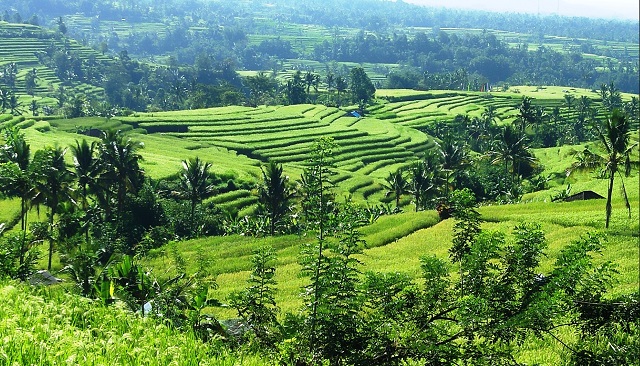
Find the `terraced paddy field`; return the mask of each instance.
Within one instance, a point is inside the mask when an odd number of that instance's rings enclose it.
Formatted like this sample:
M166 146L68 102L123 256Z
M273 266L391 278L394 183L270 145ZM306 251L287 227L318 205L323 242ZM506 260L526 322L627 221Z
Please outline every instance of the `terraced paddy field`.
M188 271L196 271L196 253L204 253L213 263L219 287L210 294L224 302L232 292L242 290L250 273L252 251L261 246L272 246L277 254L275 279L278 283L277 302L283 313L299 311L302 307L302 286L307 283L300 276L298 257L302 245L315 239L311 237L291 235L281 237L255 238L235 236L199 239L173 244L188 264ZM361 233L367 244L366 249L358 258L362 263L362 272L372 271L388 273L401 272L415 279L421 274L420 257L432 254L448 262L454 221L450 219L439 222L436 211L410 212L381 217L373 224L363 227ZM553 203L548 200L509 205L486 206L479 208L483 221L482 229L509 232L518 224L525 222L538 222L546 236L548 246L545 256L538 269L540 273L548 273L561 250L569 243L589 233L604 232L604 200L561 203ZM616 283L608 296L637 292L639 275L638 216L639 208L638 191L629 193L633 210L629 219L619 194L615 196L611 228L604 234L605 249L594 256L596 264L611 261L615 263L617 271ZM530 339L520 346L518 361L534 364L559 365L562 346L550 337L541 340ZM168 250L163 249L152 252L144 263L154 270L171 275L175 269ZM584 180L575 187L593 189L600 193L606 192L606 180ZM237 313L227 308L210 308L211 312L222 318L236 317ZM570 332L559 332L555 336L570 341L574 335ZM627 185L638 185L638 173L627 179ZM456 274L456 265L449 264L449 272ZM551 191L544 191L537 194L550 196Z
M319 136L332 136L337 144L334 182L339 196L351 194L358 202L376 204L384 199L383 180L389 172L418 158L433 145L434 140L419 130L436 120L451 121L459 112L478 116L492 104L498 112L499 123L506 123L512 119L523 95L534 97L534 104L561 105L565 91L559 87L538 88L514 87L519 93L482 93L446 91L379 90L380 101L365 118L349 117L346 110L315 105L244 107L231 107L163 113L140 113L126 118L38 119L0 115L1 126L15 125L22 128L33 150L55 144L67 146L80 138L92 138L76 133L94 129L126 129L131 137L145 143L143 166L152 178L168 177L180 170L180 161L194 155L213 163L214 173L232 175L248 182L256 182L260 174L259 166L269 160L282 162L288 175L294 180L298 178L313 143ZM639 241L640 183L637 170L625 180L632 206L630 219L619 192L619 179L615 188L611 228L604 231L604 200L560 203L551 202L551 197L570 183L574 192L589 189L606 196L607 181L596 178L593 172L575 172L567 177L566 170L585 145L577 145L534 150L545 170L542 175L553 176L549 189L525 195L519 204L482 206L479 210L483 219L483 229L509 232L517 223L534 221L540 224L548 242L547 256L540 265L539 273L547 273L563 246L589 232L604 232L605 248L595 259L598 263L609 260L615 262L619 273L609 296L637 291L639 274ZM233 236L204 238L170 244L185 258L189 274L196 270L197 255L203 254L212 261L219 288L211 291L211 296L226 302L230 293L244 288L249 274L252 250L265 245L274 246L277 256L278 304L283 312L296 312L302 306L301 287L306 281L300 277L298 258L301 245L315 239L311 236L290 235L272 238ZM412 206L407 204L401 214L384 216L360 230L367 246L360 258L363 271L402 272L416 279L420 273L420 256L431 255L447 260L452 236L453 220L439 221L436 211L412 212ZM518 361L534 364L559 364L562 349L554 339L526 340L518 356ZM227 209L249 214L256 201L255 193L248 189L241 189L212 197L211 202ZM170 246L152 251L143 264L160 276L170 276L175 270ZM0 221L10 221L19 209L19 201L0 200ZM237 317L229 308L210 308L210 312L221 318ZM586 95L595 100L597 95L588 90L566 90L578 96ZM571 340L571 332L556 335ZM455 274L455 264L448 267ZM634 132L633 141L638 141L638 135Z
M592 39L574 38L550 35L543 35L541 38L539 34L529 33L522 33L493 29L455 28L443 28L438 29L442 32L452 35L454 34L458 36L473 35L479 36L486 33L493 34L497 39L505 42L511 47L516 47L524 44L528 44L529 49L534 51L543 46L554 50L554 51L566 53L577 52L582 53L582 46L587 44L592 46L591 51L596 54L591 54L592 58L604 60L613 59L620 61L638 59L640 51L637 43L627 42L617 42ZM433 33L433 28L419 27L407 27L406 32L411 35L421 32L428 35ZM584 56L587 57L590 55L585 53Z
M32 100L32 96L26 96L25 83L26 72L35 68L37 76L37 85L34 90L39 105L52 105L57 101L51 97L56 89L61 85L61 81L56 74L54 69L43 65L38 58L38 53L46 53L50 50L59 50L64 49L71 53L77 54L79 58L85 59L94 58L98 61L107 60L105 56L90 48L84 46L72 39L63 39L57 34L39 27L26 24L17 24L0 21L0 67L10 63L15 63L18 70L15 87L15 91L21 98L23 105L27 106ZM88 96L94 96L102 93L102 89L88 84L76 83L72 85L65 85L65 88L72 88L81 93Z
M171 112L167 113L139 114L117 120L136 129L145 129L149 135L165 138L176 138L194 145L207 146L234 151L258 163L273 161L283 163L291 176L299 177L315 141L321 137L332 137L337 145L334 151L336 170L335 183L339 182L340 194L351 194L361 199L381 191L380 181L391 169L418 159L434 143L430 137L415 130L372 118L356 118L348 115L348 111L330 107L311 105L288 106L251 108L247 107L218 108L180 113Z
M28 138L35 148L56 143L67 146L82 136L78 132L96 135L97 130L116 129L127 131L145 144L143 166L151 177L160 178L172 175L179 171L181 159L197 156L213 163L213 171L224 176L232 176L247 182L256 182L260 176L259 166L269 161L281 162L293 182L299 178L315 142L321 137L332 137L337 145L334 150L335 174L332 178L339 197L350 196L357 201L372 204L389 201L382 184L389 173L422 157L434 144L433 138L422 131L436 121L447 122L459 115L478 117L491 106L496 110L496 123L505 124L516 118L518 107L524 95L532 97L534 105L544 106L548 110L557 106L565 116L571 117L573 112L564 107L564 94L571 93L577 98L585 94L598 105L598 94L589 90L554 87L538 88L522 86L510 88L518 92L495 92L489 93L450 91L379 90L377 94L381 102L369 108L369 112L362 118L351 117L349 108L341 109L319 105L263 106L257 108L238 106L174 112L138 113L128 117L105 118L82 118L70 120L51 118L45 120L6 116L0 118L4 126L15 125L25 129ZM218 203L243 212L250 212L256 201L248 190L245 194L231 195ZM623 94L623 99L628 100L632 96Z

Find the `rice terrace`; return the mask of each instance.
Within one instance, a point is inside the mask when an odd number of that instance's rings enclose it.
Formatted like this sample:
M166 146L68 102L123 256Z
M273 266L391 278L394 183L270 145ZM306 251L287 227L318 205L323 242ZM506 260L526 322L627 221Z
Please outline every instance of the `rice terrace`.
M638 20L481 11L373 0L329 0L320 5L308 0L243 1L203 0L137 1L9 0L0 4L0 353L0 365L631 365L640 360L640 141Z

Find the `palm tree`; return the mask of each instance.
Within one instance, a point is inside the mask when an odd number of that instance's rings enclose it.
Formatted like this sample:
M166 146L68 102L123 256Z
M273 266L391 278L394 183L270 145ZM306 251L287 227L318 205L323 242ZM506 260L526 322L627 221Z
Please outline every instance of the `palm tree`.
M336 79L335 81L335 77L333 73L329 72L326 77L327 90L330 94L334 86Z
M527 126L535 124L536 118L536 112L535 108L532 103L532 99L530 97L524 96L518 110L518 118L517 120L520 124L520 130L524 132Z
M445 173L444 186L444 190L445 194L444 197L448 202L450 184L452 184L451 179L455 179L461 176L465 171L469 164L468 154L466 148L463 144L455 142L452 138L446 138L440 143L436 143L436 148L440 158L442 171ZM455 184L453 184L453 185L455 189Z
M341 104L341 96L340 98L341 93L346 91L347 87L347 82L345 78L341 76L337 76L335 80L335 85L337 93L337 103L339 107Z
M492 125L494 123L497 116L496 114L496 110L495 106L491 105L490 104L484 112L483 112L481 116L485 122L487 122L488 125Z
M33 164L38 167L35 182L36 193L34 196L33 201L38 204L42 203L49 208L49 213L48 218L50 231L48 236L49 242L48 270L51 270L53 250L55 241L53 232L54 228L54 220L58 207L61 202L72 200L72 189L71 184L73 177L66 165L64 158L66 150L59 147L55 147L37 151Z
M71 144L71 150L73 157L73 163L75 170L75 176L78 182L78 185L81 191L82 205L83 210L87 210L88 203L87 198L90 189L95 186L102 169L100 162L97 158L96 153L98 148L98 144L95 140L89 144L86 139L83 139L81 143L77 141L75 146Z
M572 94L564 94L564 103L569 111L572 111L574 104L574 103L576 99L574 95Z
M608 228L612 209L611 202L615 173L620 174L618 168L619 164L625 164L626 175L630 174L631 165L630 154L637 144L629 145L630 141L630 124L628 119L623 113L616 109L614 109L602 128L598 127L597 132L600 139L606 151L607 155L605 158L605 168L608 172L609 176L609 182L607 194L606 213L606 220L605 227ZM629 216L631 215L629 200L622 180L622 190Z
M403 169L399 169L394 172L390 172L389 176L386 179L384 186L387 190L385 196L394 195L396 203L396 210L399 210L399 207L401 196L409 191L410 186L405 176Z
M624 105L624 109L628 116L629 116L630 122L635 122L636 126L634 127L637 128L637 125L640 118L640 109L638 97L632 96L630 101L626 102Z
M2 89L0 86L0 113L4 113L9 107L9 103L11 95L11 91L8 89Z
M119 218L122 215L127 192L136 192L140 187L143 180L143 173L138 164L143 158L137 151L143 147L143 143L135 142L128 138L125 140L119 131L116 132L110 131L103 133L99 150L99 155L104 167L104 171L102 176L108 183L116 185L116 199Z
M258 198L261 210L266 212L269 216L270 220L270 235L274 236L276 225L279 223L289 210L289 203L292 193L287 186L287 177L283 176L283 166L271 161L266 167L266 169L262 169L263 183L258 189Z
M427 164L423 161L413 163L409 170L410 175L408 192L411 193L414 199L416 212L425 207L426 205L429 192L435 187L435 180L436 173L432 170L427 169Z
M100 160L95 156L98 148L98 143L94 140L90 145L84 138L81 144L77 140L75 146L71 144L71 150L73 157L74 173L81 195L82 208L87 214L88 206L88 195L90 191L96 192L100 190L99 177L102 172L102 166ZM88 242L89 236L89 220L87 215L85 225L85 238Z
M589 97L585 96L581 96L578 100L577 106L576 108L578 112L579 116L586 116L588 113L592 103L592 101Z
M505 172L507 175L511 166L512 178L518 178L520 174L520 165L524 162L533 162L533 158L526 143L526 136L521 130L510 125L504 127L498 137L494 142L493 148L488 154L493 158L492 163L496 164L500 162L504 162Z
M212 195L214 191L214 187L210 182L210 175L209 171L212 165L211 163L200 160L199 157L196 157L182 162L183 167L183 171L180 177L180 184L181 196L191 202L191 216L194 220L196 205L201 202L206 198Z
M1 146L0 153L0 162L9 162L14 163L16 168L10 176L3 177L10 180L12 184L6 184L3 188L10 191L8 195L20 197L21 201L21 230L26 233L27 223L28 204L33 190L30 165L30 146L26 141L18 127L5 130L5 144Z

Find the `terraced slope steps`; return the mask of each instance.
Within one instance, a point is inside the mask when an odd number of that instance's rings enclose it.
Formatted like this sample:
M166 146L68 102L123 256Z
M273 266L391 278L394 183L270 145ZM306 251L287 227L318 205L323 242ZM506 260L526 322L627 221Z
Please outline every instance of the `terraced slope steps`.
M417 159L433 145L431 138L413 129L372 118L356 118L348 115L347 111L319 105L295 105L289 106L252 108L248 107L231 107L179 112L149 113L117 118L123 123L130 124L135 128L145 129L149 133L156 133L231 150L262 162L273 161L282 163L295 171L301 171L312 150L314 142L321 137L332 137L337 145L334 154L338 174L333 179L340 183L344 192L366 198L382 189L379 183L390 171Z
M64 39L58 34L33 25L25 24L16 24L0 21L0 67L15 62L18 71L14 91L26 99L25 76L28 70L36 69L37 85L34 91L37 96L53 96L55 91L63 83L56 74L56 70L43 64L38 56L49 54L55 50L64 50L68 53L77 54L80 59L84 60L93 59L99 62L107 59L107 57L92 49L84 46L74 40ZM64 85L67 89L71 88L77 92L89 96L96 96L102 93L102 88L87 84L75 82L71 85ZM50 104L55 101L48 99L45 104ZM31 95L27 99L31 101Z

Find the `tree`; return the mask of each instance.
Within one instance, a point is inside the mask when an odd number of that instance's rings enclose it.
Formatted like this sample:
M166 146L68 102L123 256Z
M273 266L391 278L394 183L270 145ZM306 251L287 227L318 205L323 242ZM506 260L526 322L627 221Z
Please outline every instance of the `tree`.
M287 184L288 177L283 176L283 170L282 165L271 161L266 167L266 169L262 168L263 182L258 188L258 198L260 210L268 215L269 219L270 235L274 235L277 227L290 209L290 199L293 193L288 189Z
M34 96L34 92L37 85L37 78L38 80L37 72L35 68L34 68L30 70L25 74L25 89L28 95Z
M325 286L323 279L328 268L328 258L325 250L327 233L330 229L333 214L333 195L329 178L332 174L331 168L333 165L332 152L336 145L332 138L320 138L314 145L311 156L308 162L308 167L304 169L301 184L301 199L303 214L308 228L317 233L317 242L304 246L302 262L303 271L309 275L310 283L306 286L307 306L310 312L309 317L309 346L314 350L319 316L319 306L324 296L322 292Z
M277 315L279 310L276 304L275 297L277 284L274 278L276 270L275 263L275 254L273 248L269 247L262 247L254 251L252 259L252 272L247 282L249 286L242 292L233 293L230 297L230 304L245 321L260 342L266 346L273 346L279 337L280 326L277 320Z
M632 96L630 101L626 102L624 105L624 109L628 116L631 122L635 123L636 129L640 121L640 108L639 101L638 97L634 96Z
M33 98L29 106L29 109L32 114L32 116L38 116L39 112L38 113L39 107L36 100L34 99Z
M48 265L47 269L51 270L53 252L55 239L54 228L54 221L59 205L65 201L72 201L72 175L66 165L64 158L66 150L59 147L55 147L37 151L34 157L33 165L37 167L35 181L36 194L34 195L33 200L37 205L41 203L49 208L48 222L49 226L49 248Z
M319 75L308 71L309 72L305 73L304 79L304 83L306 86L306 93L309 97L310 93L310 88L316 84L319 79Z
M469 160L468 153L464 144L456 142L451 138L447 137L440 143L436 143L437 152L440 156L440 160L442 164L442 170L445 174L444 185L444 197L448 202L450 189L450 185L455 189L457 184L455 180L465 174L465 170L469 165Z
M21 115L24 113L23 104L14 93L12 93L9 99L9 104L8 106L12 115L17 116Z
M4 89L0 86L0 112L3 113L9 108L9 103L12 92L8 89Z
M532 99L530 97L524 96L518 109L517 123L519 123L519 127L522 132L524 132L528 126L535 125L536 121L536 110L532 103Z
M3 180L1 186L5 194L10 196L19 197L21 201L21 231L26 234L27 224L27 215L29 208L29 203L32 196L33 186L32 176L30 166L31 161L30 146L26 141L20 130L16 127L4 131L5 144L1 146L0 155L0 163L8 163L3 166L3 173L0 177Z
M502 162L504 163L505 171L508 174L511 167L511 174L514 182L519 179L521 164L525 163L529 164L534 162L534 157L532 156L526 143L526 135L520 130L515 128L511 125L506 125L501 131L494 143L492 149L488 154L493 158L491 163L496 164Z
M576 99L574 95L572 94L567 94L564 94L564 103L569 110L570 111L572 111L574 106L574 103Z
M96 155L99 147L98 141L92 141L90 145L85 138L81 143L76 140L76 144L71 146L72 157L74 169L74 175L80 190L82 207L86 214L85 231L85 238L88 242L89 236L89 224L90 222L88 214L88 196L90 192L96 193L102 189L99 179L100 175L103 171L103 167L100 161Z
M120 131L107 131L102 134L99 149L99 156L104 168L101 177L107 182L115 185L116 200L117 206L117 214L118 218L122 219L125 201L127 192L136 192L142 185L144 172L140 169L139 164L143 157L137 151L143 147L142 143L133 141L129 138L125 139L122 135ZM107 205L107 213L110 210Z
M386 179L384 186L387 191L385 196L394 195L396 203L396 210L400 210L399 206L400 202L401 196L409 191L409 183L406 178L403 169L399 169L394 172L390 172L388 177Z
M65 35L67 32L67 27L62 18L63 17L59 17L57 21L58 31L59 32L63 35Z
M436 161L437 157L431 154L426 156L424 160L415 162L409 167L409 192L413 197L416 212L425 208L430 194L434 192L439 180L438 177L439 173Z
M14 91L18 73L18 68L16 62L11 62L6 64L2 70L1 74L3 83L12 91Z
M195 158L183 161L183 171L180 176L180 193L183 198L188 199L191 203L191 219L195 220L195 206L214 193L215 189L213 185L209 182L211 177L209 171L212 165L211 163L200 160L199 157L195 157Z
M344 77L343 77L339 75L335 77L335 86L337 94L337 105L340 106L341 104L341 93L343 93L346 91L348 86L346 81Z
M369 103L374 97L376 89L366 73L362 67L356 67L351 69L350 76L350 84L352 96L352 101L356 103L360 103L361 102L365 104Z
M71 146L73 165L75 170L74 174L81 192L82 200L82 209L85 210L88 208L88 202L87 198L90 191L95 188L98 183L98 178L102 170L101 162L96 155L99 146L97 141L92 141L90 145L86 139L83 139L81 143L76 140L76 144Z
M285 91L286 97L289 104L301 104L306 102L307 95L305 92L305 85L302 76L301 72L298 70L293 76L293 78L287 81Z
M249 89L250 100L253 105L265 104L269 102L273 102L278 88L278 83L276 79L268 76L263 72L259 72L256 76L249 76L244 79Z
M606 220L605 227L609 228L610 219L612 208L611 201L615 175L620 175L619 166L622 163L625 167L626 175L629 175L631 167L630 155L637 143L630 145L630 124L628 118L620 111L615 108L603 126L597 128L598 136L607 153L605 160L605 168L609 176L609 183L607 192L606 213ZM620 176L625 203L631 218L631 208L622 177Z
M605 108L611 113L614 109L618 109L622 107L622 100L620 92L615 86L613 82L609 84L602 84L601 87L600 92L602 99L602 103Z

